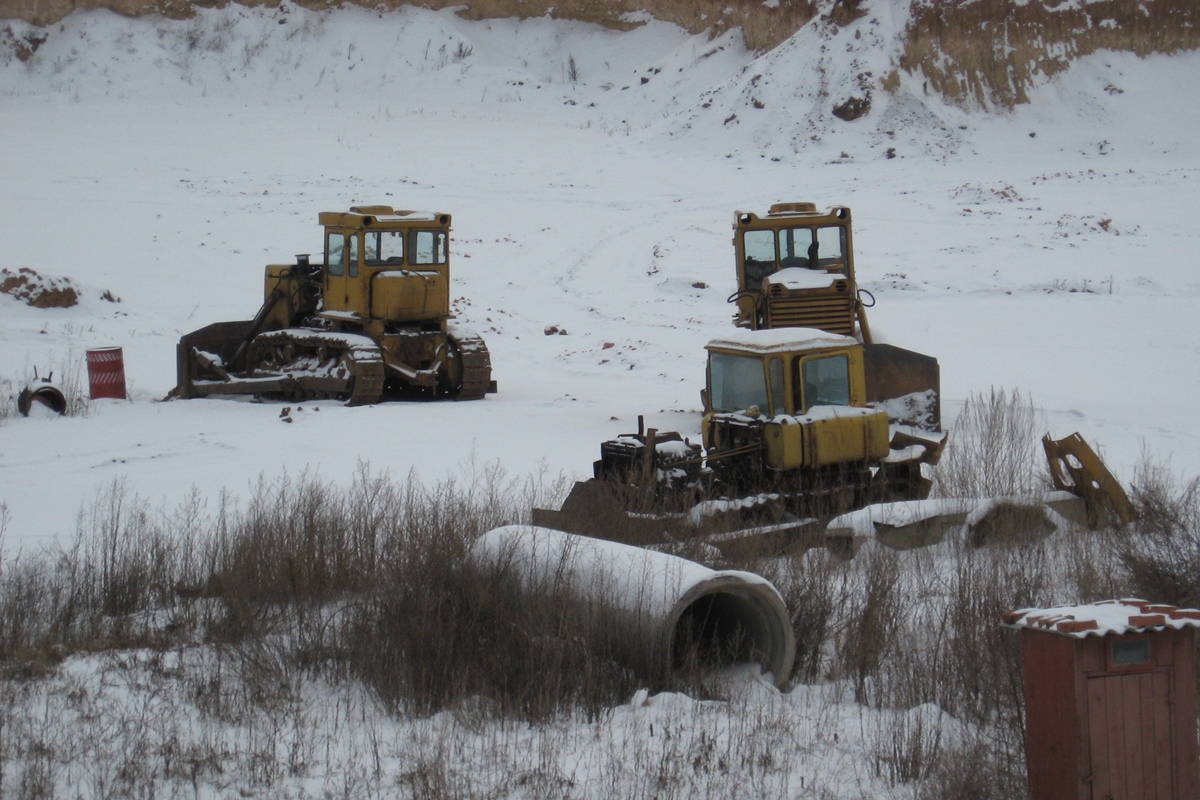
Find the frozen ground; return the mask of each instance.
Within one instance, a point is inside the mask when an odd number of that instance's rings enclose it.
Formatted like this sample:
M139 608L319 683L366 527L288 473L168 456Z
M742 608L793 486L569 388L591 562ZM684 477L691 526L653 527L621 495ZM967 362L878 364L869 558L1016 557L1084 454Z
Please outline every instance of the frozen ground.
M1004 116L946 108L907 78L896 96L876 90L870 115L848 124L827 113L863 70L885 73L902 19L880 2L873 12L839 34L812 26L774 52L756 58L732 35L711 42L656 22L626 34L551 20L465 22L448 13L226 8L180 22L88 12L71 15L29 61L0 64L0 268L29 267L74 281L86 295L73 310L34 310L0 295L0 376L17 389L36 367L80 375L86 348L123 346L131 401L94 401L85 417L0 420L0 501L8 506L7 549L72 532L78 509L117 477L154 503L175 504L190 488L245 497L256 477L306 470L347 481L357 465L436 480L498 463L511 475L586 475L602 439L633 429L640 412L657 428L697 431L704 343L731 326L732 212L792 199L853 207L860 281L879 299L870 320L883 339L939 357L948 419L970 393L1014 386L1030 394L1056 436L1081 431L1127 481L1144 449L1188 476L1200 473L1200 437L1191 412L1200 379L1198 233L1190 212L1200 179L1200 53L1147 59L1111 54L1092 56L1034 93L1034 103ZM320 247L317 213L356 203L440 210L454 214L453 285L460 321L486 336L500 392L475 403L393 403L367 408L307 404L290 425L279 422L280 404L236 399L160 402L174 383L174 346L180 334L219 320L250 318L261 303L262 267Z

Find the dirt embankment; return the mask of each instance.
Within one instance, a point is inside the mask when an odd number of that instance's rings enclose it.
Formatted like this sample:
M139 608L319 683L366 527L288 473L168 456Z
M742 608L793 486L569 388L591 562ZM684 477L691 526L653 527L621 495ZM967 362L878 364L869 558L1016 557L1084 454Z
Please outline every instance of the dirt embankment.
M1193 0L891 0L896 4L912 3L899 69L923 78L926 89L968 106L1007 107L1026 102L1030 81L1062 71L1076 58L1104 49L1133 52L1142 55L1200 49L1200 3ZM626 15L642 11L696 33L718 34L739 26L749 48L770 51L818 15L844 26L864 15L863 0L540 0L421 0L411 4L433 9L459 7L461 16L472 19L548 16L593 22L621 30L637 26ZM170 18L189 18L196 8L225 6L228 0L0 0L0 19L20 19L39 26L50 26L77 8L105 8L131 16L157 13ZM0 27L0 47L6 46L25 61L45 39L30 34L20 38ZM343 0L297 0L297 5L316 10L340 5ZM373 8L393 8L405 4L398 0L349 0ZM281 0L239 0L246 5L278 5Z
M1051 76L1066 69L1073 60L1100 50L1133 52L1140 56L1200 49L1200 4L1195 0L1095 0L1088 2L993 0L966 3L961 0L914 1L900 69L925 76L928 89L965 105L992 105L1006 107L1028 102L1027 89L1040 75Z

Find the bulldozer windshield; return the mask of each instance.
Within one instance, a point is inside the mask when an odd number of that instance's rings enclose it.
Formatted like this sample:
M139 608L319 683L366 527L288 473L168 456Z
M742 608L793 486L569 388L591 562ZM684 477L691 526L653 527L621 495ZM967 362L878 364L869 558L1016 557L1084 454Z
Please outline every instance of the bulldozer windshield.
M760 358L716 352L711 352L709 363L710 394L712 409L718 412L734 412L743 411L753 406L765 414L771 413L763 362Z
M839 226L822 226L817 228L803 227L786 228L778 230L779 268L798 267L817 269L826 269L845 266L845 229Z
M366 232L364 243L364 263L368 266L402 265L404 261L404 231L387 231L378 230Z
M846 406L851 403L849 369L849 361L846 355L832 355L828 356L802 359L798 363L797 377L802 385L802 395L805 410L818 405Z
M775 229L746 230L743 240L744 261L743 266L746 288L757 289L763 279L779 270L796 267L820 270L846 270L847 239L845 228L835 225L813 227L799 226Z

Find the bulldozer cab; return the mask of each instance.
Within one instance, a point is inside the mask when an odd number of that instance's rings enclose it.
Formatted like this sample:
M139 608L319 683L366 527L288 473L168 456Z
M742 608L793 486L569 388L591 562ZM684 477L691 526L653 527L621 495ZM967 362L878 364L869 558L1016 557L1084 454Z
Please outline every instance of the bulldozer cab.
M707 345L708 361L706 413L736 413L768 417L805 414L815 406L864 406L866 402L862 345L852 338L809 329L743 332L712 341Z
M734 222L734 242L739 290L729 299L737 305L736 321L739 326L753 329L787 327L810 327L845 335L856 333L857 289L855 284L850 209L844 206L833 206L821 214L812 203L779 203L772 206L766 216L761 217L751 212L737 211Z
M322 316L341 322L414 323L442 324L449 315L449 247L450 215L437 212L420 212L395 210L388 206L359 206L345 212L322 212L319 219L325 231Z
M862 463L888 455L889 447L889 414L868 407L863 345L853 338L813 329L790 329L742 331L708 343L708 368L703 435L710 462L726 462L724 469L745 472L750 464L773 470L812 469ZM740 453L761 452L761 461L737 462Z

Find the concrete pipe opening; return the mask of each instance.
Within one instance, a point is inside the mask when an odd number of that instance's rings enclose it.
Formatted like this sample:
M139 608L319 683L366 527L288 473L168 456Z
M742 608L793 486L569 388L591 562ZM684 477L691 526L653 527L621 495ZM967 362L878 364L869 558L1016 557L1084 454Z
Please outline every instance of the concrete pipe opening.
M580 600L603 607L621 630L632 660L665 665L672 669L713 668L748 662L758 662L779 687L789 678L795 655L795 639L786 607L774 585L757 574L732 570L718 571L679 557L628 545L532 526L505 526L485 533L472 547L472 558L481 564L514 570L525 592L554 595L565 590Z
M678 601L670 619L671 639L669 656L673 669L684 670L694 667L711 668L749 662L759 663L776 678L776 685L782 684L790 674L795 655L794 634L786 608L774 587L768 583L748 583L743 576L751 573L714 573L714 577L696 586Z

